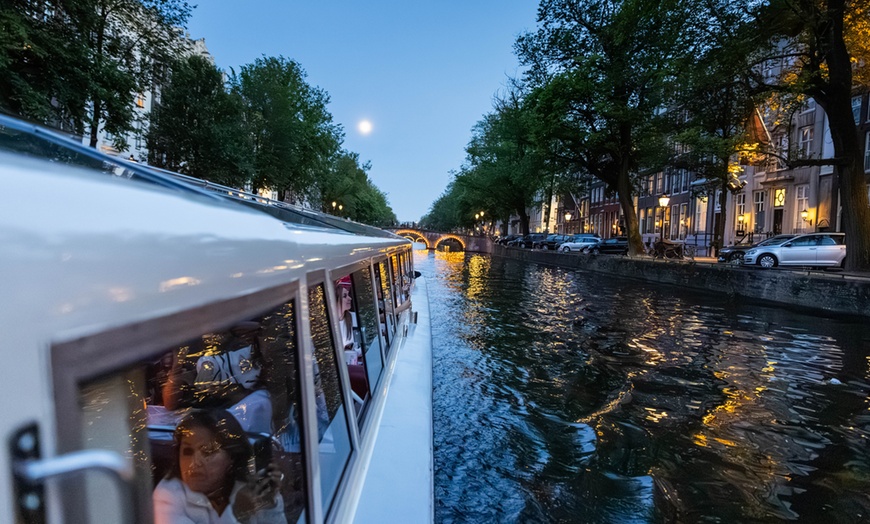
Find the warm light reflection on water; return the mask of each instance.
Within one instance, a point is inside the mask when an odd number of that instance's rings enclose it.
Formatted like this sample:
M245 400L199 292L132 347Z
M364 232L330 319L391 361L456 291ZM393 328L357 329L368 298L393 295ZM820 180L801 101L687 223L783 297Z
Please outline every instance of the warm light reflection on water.
M858 321L815 318L791 311L681 290L476 255L416 252L415 268L429 276L435 367L436 521L443 522L780 522L784 520L847 522L870 521L870 409L870 326Z

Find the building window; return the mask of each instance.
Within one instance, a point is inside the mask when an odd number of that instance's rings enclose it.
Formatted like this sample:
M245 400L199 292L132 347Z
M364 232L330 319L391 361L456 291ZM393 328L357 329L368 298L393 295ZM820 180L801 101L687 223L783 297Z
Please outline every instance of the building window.
M139 108L144 109L145 105L145 98L144 94L139 94L137 95L136 100L136 106Z
M801 216L801 212L808 209L808 203L809 185L799 185L795 187L796 192L795 223L795 230L802 230L806 225Z
M736 215L741 216L745 214L746 210L746 193L740 193L736 195Z
M764 224L765 204L765 191L759 191L754 193L754 198L755 216L754 220L755 228L755 232L758 233L763 231Z
M699 197L696 203L695 218L694 220L695 226L694 230L696 234L701 233L706 233L707 221L707 217L708 197Z
M851 103L852 111L854 120L856 125L860 123L860 113L862 97L861 96L857 96L852 98Z
M799 129L800 136L799 153L802 157L807 158L811 156L814 131L813 126L806 126Z
M681 175L682 183L682 192L684 193L688 192L689 188L689 174L685 169L681 169L682 177Z
M785 203L786 193L786 188L776 188L774 195L774 207L783 207Z
M687 215L688 203L680 204L679 215L679 222L680 226L679 239L685 239L687 235L688 229L688 213Z

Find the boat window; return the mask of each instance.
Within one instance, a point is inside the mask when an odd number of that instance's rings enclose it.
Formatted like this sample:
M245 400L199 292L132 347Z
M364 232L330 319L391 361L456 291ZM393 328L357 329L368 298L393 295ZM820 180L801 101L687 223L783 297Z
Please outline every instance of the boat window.
M342 348L351 388L351 394L356 415L361 418L366 403L370 395L369 383L366 371L367 362L365 356L357 306L358 296L354 291L354 283L349 275L335 281L336 307L338 312L337 325L339 336L339 343Z
M351 453L351 444L348 423L345 413L339 374L338 362L333 344L327 313L326 295L324 286L320 284L309 288L309 317L312 340L314 348L315 382L315 389L317 393L319 436L318 450L323 510L327 513L335 494ZM323 428L320 432L321 420Z
M393 312L392 303L389 299L391 295L390 290L390 278L388 272L386 260L376 264L375 276L378 283L378 298L379 314L382 324L382 331L385 337L386 343L385 354L390 349L395 331L395 321Z
M392 294L395 307L400 306L403 302L400 290L401 290L401 284L402 280L398 262L398 255L394 255L390 257L391 273L393 288L393 292Z
M168 347L126 369L83 385L80 390L82 447L113 450L134 458L144 489L153 489L152 499L157 523L189 522L185 515L202 513L203 519L214 521L228 510L240 516L236 500L255 500L259 509L238 519L270 519L270 523L305 521L306 488L300 426L300 395L294 302L289 302L265 314L235 324L224 330L202 334L179 346ZM111 506L113 498L105 496L105 480L95 475L85 485L91 522L113 522L119 509Z
M370 267L366 267L352 274L353 285L356 292L357 306L360 335L364 354L364 362L370 390L376 386L383 367L383 362L381 353L379 332L380 328L379 315L376 309L375 294L372 278L372 272Z

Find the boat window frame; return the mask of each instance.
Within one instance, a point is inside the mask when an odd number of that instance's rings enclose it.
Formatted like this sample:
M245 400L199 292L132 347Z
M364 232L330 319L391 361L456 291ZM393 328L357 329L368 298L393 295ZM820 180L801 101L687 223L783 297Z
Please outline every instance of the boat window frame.
M387 335L384 339L383 349L385 358L389 354L396 335L396 316L392 296L387 296L392 294L392 281L389 256L384 254L383 256L373 258L372 263L373 270L376 274L376 281L381 284L382 299L384 302L385 321L388 316L390 321L387 324ZM386 292L384 291L382 279L380 273L380 264L385 264L386 269L385 274L387 279L386 286Z
M346 423L351 443L350 454L341 475L333 497L327 509L323 510L319 460L319 456L315 398L313 365L314 359L314 352L308 320L309 316L308 289L322 284L327 297L335 297L335 288L332 270L324 269L310 271L306 276L306 283L304 291L305 308L304 313L306 330L304 334L306 343L311 349L307 354L311 360L305 364L305 369L310 371L311 401L310 410L311 424L305 426L307 439L306 448L310 453L310 461L315 465L316 475L311 477L310 491L316 492L318 519L313 519L314 522L325 522L336 507L336 502L344 497L348 482L349 472L353 471L359 458L360 434L350 394L350 381L346 366L338 365L339 377ZM337 307L334 300L327 298L326 308L336 362L344 362L344 352L338 341ZM304 422L310 422L307 417Z
M55 456L84 449L81 428L84 419L79 403L82 387L96 380L134 367L144 359L157 356L168 347L181 344L205 333L226 329L237 323L292 302L297 311L295 320L302 424L304 429L303 446L307 495L305 512L310 522L322 522L319 501L319 484L315 490L314 478L319 478L318 466L313 457L314 444L317 440L313 364L313 351L308 323L307 285L297 280L237 297L214 301L168 314L155 316L119 326L114 326L79 337L50 343L48 354L51 365L50 375L53 389ZM59 479L52 489L58 491L58 499L69 522L87 521L85 484L75 477L71 479ZM137 480L140 485L134 494L136 505L136 518L143 522L153 520L152 499L153 488L151 478L144 482Z

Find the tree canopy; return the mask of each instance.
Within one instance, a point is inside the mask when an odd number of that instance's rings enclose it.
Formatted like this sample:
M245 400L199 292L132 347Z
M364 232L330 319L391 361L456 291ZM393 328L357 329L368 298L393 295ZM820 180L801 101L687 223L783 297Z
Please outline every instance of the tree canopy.
M250 133L244 118L245 109L241 97L227 90L221 72L203 56L194 55L173 64L169 83L162 89L160 102L152 110L147 140L150 164L198 178L236 187L243 187L253 176L253 147Z

